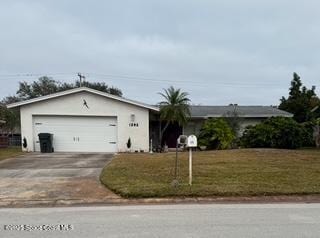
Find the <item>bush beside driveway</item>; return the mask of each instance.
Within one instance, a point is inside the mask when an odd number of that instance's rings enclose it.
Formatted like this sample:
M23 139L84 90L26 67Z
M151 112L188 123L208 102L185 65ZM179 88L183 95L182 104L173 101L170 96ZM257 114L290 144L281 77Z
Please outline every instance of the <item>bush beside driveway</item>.
M188 153L180 153L180 163L179 176L180 186L176 188L171 187L171 182L173 181L175 153L159 154L120 154L102 171L100 179L107 187L116 193L124 197L131 198L172 197L197 197L220 196L243 196L288 195L307 195L320 194L320 150L288 150L266 149L243 149L237 150L198 152L194 154L193 174L194 172L194 184L190 188L188 184Z

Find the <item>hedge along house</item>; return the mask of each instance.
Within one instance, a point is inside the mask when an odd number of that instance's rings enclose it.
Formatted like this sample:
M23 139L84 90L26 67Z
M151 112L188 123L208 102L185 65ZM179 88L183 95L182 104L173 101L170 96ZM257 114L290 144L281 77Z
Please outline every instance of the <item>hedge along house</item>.
M56 152L122 152L127 151L127 144L129 137L131 140L131 150L136 151L149 151L149 115L158 112L158 108L150 105L105 93L85 87L81 87L12 104L6 107L13 108L19 107L21 116L21 132L22 138L26 138L27 144L25 151L40 151L40 145L38 135L40 133L53 133L53 147Z
M232 117L239 122L239 127L238 136L242 135L246 127L250 125L255 125L262 122L268 118L281 116L284 117L293 117L293 114L287 112L271 106L239 106L236 104L232 104L228 106L190 106L191 117L189 121L186 126L182 127L176 124L170 126L164 134L163 139L163 144L167 144L169 148L174 148L176 145L176 137L182 134L187 135L192 134L198 136L200 132L202 126L205 121L212 118ZM156 133L152 133L154 140L157 140Z

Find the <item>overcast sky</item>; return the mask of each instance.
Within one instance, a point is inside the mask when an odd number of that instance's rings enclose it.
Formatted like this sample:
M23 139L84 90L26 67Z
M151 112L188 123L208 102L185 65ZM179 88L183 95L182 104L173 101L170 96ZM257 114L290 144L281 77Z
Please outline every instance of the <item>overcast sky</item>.
M102 81L120 88L126 97L148 103L157 103L161 97L156 93L171 85L179 87L188 92L194 104L213 105L222 105L232 103L243 105L277 105L282 95L287 95L292 73L297 72L308 87L315 85L320 89L320 0L314 0L195 0L126 0L102 1L92 0L83 1L75 0L29 1L1 0L0 5L0 97L14 94L17 89L19 81L32 81L45 74L61 81L72 82L76 79L76 72L82 72L91 81Z

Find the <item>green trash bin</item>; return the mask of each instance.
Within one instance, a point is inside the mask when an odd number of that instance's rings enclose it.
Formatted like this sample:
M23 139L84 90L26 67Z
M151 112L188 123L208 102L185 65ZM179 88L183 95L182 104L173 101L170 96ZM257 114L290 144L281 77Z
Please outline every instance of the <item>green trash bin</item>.
M40 143L40 147L41 153L52 153L54 151L53 146L53 134L47 133L39 133L38 135Z

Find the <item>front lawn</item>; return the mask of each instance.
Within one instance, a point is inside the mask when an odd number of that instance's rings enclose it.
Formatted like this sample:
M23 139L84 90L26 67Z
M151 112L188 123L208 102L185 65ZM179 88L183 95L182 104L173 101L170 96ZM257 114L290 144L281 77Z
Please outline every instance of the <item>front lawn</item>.
M12 147L4 148L0 148L0 161L4 159L7 159L8 158L17 156L23 154L23 153L20 146L18 147Z
M193 187L188 186L188 153L180 153L180 185L177 189L171 186L173 179L175 153L153 154L120 154L107 166L103 169L100 179L108 188L124 197L138 198L139 197L210 196L243 196L266 195L289 195L320 194L320 150L287 150L265 149L243 149L239 150L235 150L200 152L194 153L193 174Z

